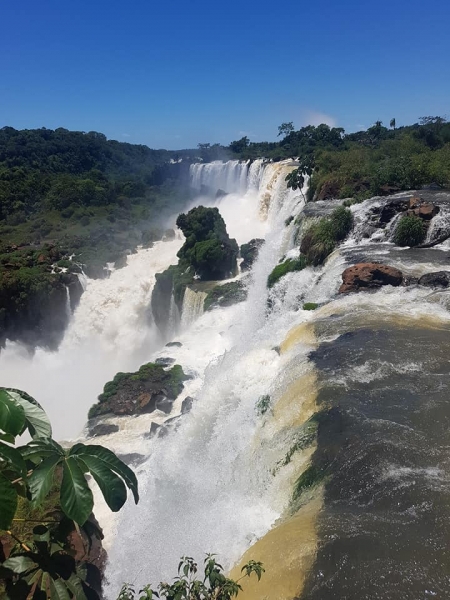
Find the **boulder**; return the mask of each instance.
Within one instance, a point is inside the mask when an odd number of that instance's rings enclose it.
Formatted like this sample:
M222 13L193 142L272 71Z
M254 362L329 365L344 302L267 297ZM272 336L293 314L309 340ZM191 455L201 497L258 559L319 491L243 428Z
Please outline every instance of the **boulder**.
M181 342L173 341L174 342L170 342L165 345L167 347L182 347L182 343Z
M432 287L436 287L447 288L450 283L450 272L444 271L434 272L428 273L419 278L418 282L420 286Z
M194 401L194 397L188 396L182 401L181 410L181 414L185 414L191 410Z
M438 205L425 201L422 197L414 196L409 198L404 197L391 199L384 204L380 206L372 208L371 213L372 217L370 225L377 227L385 227L393 218L397 214L402 212L410 215L414 215L419 217L425 221L431 220L434 216L438 214L440 209Z
M105 414L125 415L146 414L158 410L168 414L171 410L174 401L184 388L183 382L188 378L180 365L175 365L167 371L160 365L153 363L146 363L135 373L117 373L113 380L105 384L103 392L98 398L98 402L89 411L89 419Z
M168 367L176 362L174 358L166 357L160 357L155 360L155 364L156 364L160 365L164 367Z
M248 243L241 245L240 250L240 254L243 260L240 265L241 271L245 271L249 270L252 266L258 255L259 250L264 243L264 239L256 238L249 241Z
M403 280L403 275L401 271L393 267L377 263L359 263L348 268L343 272L342 277L343 283L339 289L339 293L356 292L362 289L378 288L384 285L400 286Z
M89 430L89 435L93 437L108 435L112 433L115 433L119 431L118 425L112 424L100 423Z

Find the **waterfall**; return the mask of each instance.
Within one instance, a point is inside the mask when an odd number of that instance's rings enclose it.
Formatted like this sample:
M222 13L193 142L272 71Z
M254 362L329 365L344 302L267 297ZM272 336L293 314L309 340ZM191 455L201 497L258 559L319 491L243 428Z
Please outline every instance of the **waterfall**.
M119 371L136 370L159 345L159 335L154 325L148 325L147 312L156 273L177 262L176 254L183 241L177 240L156 243L151 249L141 250L128 257L128 265L122 269L114 270L108 279L93 280L83 276L81 280L86 286L79 305L72 316L63 340L57 352L50 352L39 347L32 356L21 344L9 342L0 354L0 385L24 389L38 400L49 414L56 439L72 438L79 434L85 423L89 407L95 402L104 385Z
M70 321L72 314L71 304L70 291L68 286L67 285L65 286L66 292L66 301L65 305L67 320Z
M196 398L192 412L184 418L175 436L152 440L147 459L139 473L143 498L138 507L127 506L119 520L117 538L120 542L109 550L111 567L107 573L111 598L123 581L123 573L115 569L123 544L128 547L126 570L128 579L138 584L169 578L178 557L188 552L199 558L209 549L219 554L229 567L238 558L249 544L267 531L285 506L286 498L277 488L288 478L288 471L282 472L276 482L270 473L275 450L268 441L269 449L261 453L255 445L255 436L262 426L255 409L258 398L271 392L283 363L273 348L279 340L279 326L287 332L291 324L291 315L285 315L275 326L266 319L266 277L289 246L290 232L285 226L286 217L303 206L302 194L286 189L285 178L290 166L268 165L265 169L273 195L266 218L268 226L266 240L252 274L248 302L203 313L177 340L183 345L179 348L170 348L170 356L195 376L184 392ZM145 537L153 539L151 546L135 542ZM190 305L198 302L191 293L186 301ZM252 197L259 203L258 193Z
M206 292L199 290L195 290L190 287L187 287L184 294L181 316L181 327L184 329L188 327L202 315L204 310L204 301L207 295Z
M227 162L217 161L203 164L199 162L190 166L191 186L200 191L202 187L208 188L213 195L219 190L229 193L245 193L247 185L248 162L243 162L236 160L231 160Z
M105 280L85 280L86 289L57 353L38 349L32 357L18 344L9 343L0 356L0 384L25 388L43 404L56 426L56 437L74 437L81 428L87 411L104 385L117 371L135 370L140 364L162 358L180 364L189 377L168 418L178 417L185 397L194 398L190 412L167 424L168 436L146 437L152 423L163 424L168 417L159 412L131 417L105 417L105 421L119 425L119 431L98 440L121 455L137 452L143 459L137 468L141 499L137 507L129 501L119 513L109 513L95 488L95 513L103 527L109 558L105 598L115 599L124 581L137 587L174 577L180 556L192 556L201 562L206 552L216 552L222 564L239 578L242 560L263 560L266 570L260 582L245 582L241 600L272 599L333 600L337 598L398 598L447 597L450 590L447 572L450 493L447 447L450 334L450 301L448 291L416 285L393 287L346 295L338 294L343 269L360 261L381 262L397 268L413 280L430 271L450 271L446 244L428 250L396 248L391 241L397 215L381 228L373 226L372 215L387 199L374 198L351 207L355 223L352 233L319 267L288 273L268 291L266 278L281 259L299 256L299 221L304 228L313 219L327 215L340 203L331 201L306 204L301 192L286 189L285 177L296 165L259 160L251 163L234 162L191 165L191 184L200 194L191 205L218 206L231 236L241 244L257 237L266 239L246 280L248 299L238 304L203 312L204 290L187 288L180 317L174 302L170 313L177 345L164 346L146 313L156 274L176 262L181 240L162 242L128 257L128 264ZM431 221L427 238L435 240L448 225L448 194L442 193L441 212ZM318 303L317 311L303 310L304 303ZM57 422L63 404L65 420ZM220 188L228 195L215 197Z

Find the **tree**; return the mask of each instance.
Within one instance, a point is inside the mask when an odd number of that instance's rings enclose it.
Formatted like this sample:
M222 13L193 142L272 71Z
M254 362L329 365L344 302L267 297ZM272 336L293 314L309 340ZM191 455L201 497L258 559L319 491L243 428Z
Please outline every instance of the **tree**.
M394 118L393 117L390 121L390 126L395 132L396 126L396 119Z
M250 143L249 137L245 136L238 140L234 141L230 143L229 147L233 152L237 153L241 153L245 151L248 147Z
M235 273L237 266L238 246L236 240L230 238L227 232L225 223L217 208L207 208L200 206L191 210L186 214L180 214L177 219L176 224L184 233L186 240L177 255L180 259L179 265L184 272L191 268L202 280L223 279Z
M23 391L0 387L0 528L4 529L18 542L9 558L2 563L2 576L7 582L7 593L16 597L33 598L57 598L81 600L98 596L86 582L86 569L76 563L68 548L67 541L67 532L85 526L93 510L93 496L85 475L90 474L99 487L108 506L114 512L120 510L127 498L127 487L132 492L135 502L139 502L138 483L134 472L112 452L102 446L77 444L67 450L51 438L52 430L45 412L37 401ZM61 520L51 521L56 524L51 529L42 523L33 529L33 539L24 541L16 537L10 529L17 509L19 498L28 498L33 508L41 505L55 485L58 489L58 503L64 516ZM26 432L32 437L31 442L19 447L15 446L16 438Z
M294 132L294 127L293 122L283 122L278 128L278 136L284 135L282 136L286 137L290 135L290 134Z
M204 563L204 578L197 579L198 565L192 557L182 557L178 567L178 574L173 583L160 583L158 587L159 592L152 589L150 584L139 591L139 600L152 600L154 596L168 600L230 600L237 595L242 588L239 582L246 577L250 577L253 572L259 580L265 571L261 562L250 561L241 568L243 575L237 580L228 579L223 573L223 567L216 560L213 554L207 554ZM118 600L134 600L136 593L133 585L124 584L120 593Z

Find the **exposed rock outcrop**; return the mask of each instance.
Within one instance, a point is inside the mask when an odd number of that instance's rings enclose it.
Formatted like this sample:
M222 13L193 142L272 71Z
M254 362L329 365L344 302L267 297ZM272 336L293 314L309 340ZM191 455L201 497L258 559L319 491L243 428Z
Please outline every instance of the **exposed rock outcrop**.
M339 293L356 292L365 289L378 288L385 285L400 286L403 280L403 275L401 271L393 267L387 265L375 263L360 263L347 268L342 275L343 283L339 289Z
M447 288L450 284L450 272L446 271L440 271L428 273L424 275L418 280L418 284L422 286L431 287L436 287Z
M98 403L92 406L89 412L89 419L104 414L112 413L116 415L125 415L149 413L158 409L168 414L172 407L173 402L184 388L183 382L188 378L180 365L175 365L167 371L160 365L153 363L144 364L136 373L117 373L113 380L105 384L103 393L98 397Z
M422 198L417 196L407 197L394 198L379 206L371 208L371 226L384 228L393 218L396 214L403 213L410 215L414 215L419 217L425 221L431 220L434 216L438 214L440 210L439 206L427 201Z
M264 243L264 239L256 238L249 241L248 243L241 245L240 250L240 254L243 260L240 265L241 271L245 271L249 270L252 266L258 255L259 251L261 247Z

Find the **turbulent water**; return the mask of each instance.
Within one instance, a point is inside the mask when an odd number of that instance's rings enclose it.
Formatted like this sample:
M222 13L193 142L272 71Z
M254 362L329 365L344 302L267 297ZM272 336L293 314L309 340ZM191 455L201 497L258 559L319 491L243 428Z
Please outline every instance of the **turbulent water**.
M447 243L428 250L396 248L391 241L396 218L382 230L366 227L372 209L385 200L376 198L352 207L355 226L349 238L330 256L323 267L288 274L268 293L267 276L282 257L298 255L297 223L331 212L336 202L322 202L306 206L301 192L286 191L285 178L292 164L230 162L191 166L191 182L200 195L196 202L218 207L230 233L240 244L261 236L266 240L247 279L248 300L234 306L203 312L204 292L192 289L186 293L180 323L174 321L172 338L183 345L166 348L148 318L148 306L155 273L175 262L182 239L160 243L129 258L129 264L104 281L90 281L57 354L38 350L32 359L13 343L0 355L0 384L26 388L42 402L56 422L59 406L74 417L70 428L57 430L59 436L76 436L100 388L117 370L129 370L156 358L173 358L191 375L170 416L176 416L186 395L195 398L191 412L179 418L165 437L145 437L152 422L162 423L167 417L161 413L131 418L109 418L121 431L98 439L121 454L131 454L140 480L141 501L137 507L130 503L114 518L98 500L96 513L105 530L109 556L106 596L115 598L123 581L138 585L172 578L181 555L191 555L201 560L205 552L216 552L228 569L243 557L263 561L267 570L259 584L244 585L243 597L368 600L447 598L450 591L448 556L450 489L448 434L450 411L448 407L450 306L448 293L415 285L342 296L337 293L345 266L367 260L384 262L415 278L429 271L449 270ZM449 224L449 195L428 193L442 208L427 231L430 242ZM314 484L294 500L294 484L307 468ZM256 407L263 397L271 396L266 413ZM316 311L302 310L305 301L321 305Z

